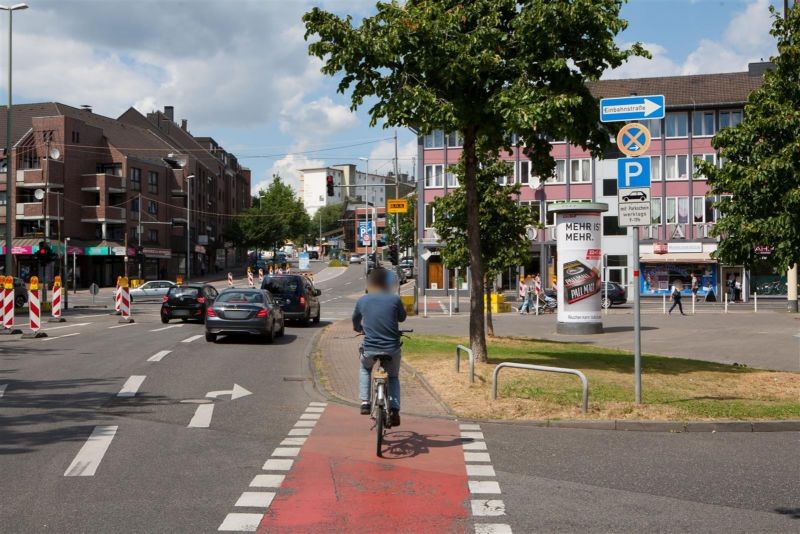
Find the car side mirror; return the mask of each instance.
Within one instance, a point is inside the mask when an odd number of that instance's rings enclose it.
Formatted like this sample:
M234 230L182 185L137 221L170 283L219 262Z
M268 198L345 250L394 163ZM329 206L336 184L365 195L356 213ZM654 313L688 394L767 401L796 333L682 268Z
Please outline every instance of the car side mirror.
M317 289L315 289L313 293L315 297L316 296L320 296L322 294L321 290Z

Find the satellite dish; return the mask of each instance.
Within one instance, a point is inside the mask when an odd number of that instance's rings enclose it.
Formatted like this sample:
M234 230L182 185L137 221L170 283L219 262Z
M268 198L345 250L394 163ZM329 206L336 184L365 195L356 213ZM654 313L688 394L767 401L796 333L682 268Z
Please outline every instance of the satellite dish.
M51 148L49 155L50 159L57 160L59 159L61 154L59 150L56 148Z
M40 189L36 189L34 193L34 196L36 200L42 200L44 197L44 190Z

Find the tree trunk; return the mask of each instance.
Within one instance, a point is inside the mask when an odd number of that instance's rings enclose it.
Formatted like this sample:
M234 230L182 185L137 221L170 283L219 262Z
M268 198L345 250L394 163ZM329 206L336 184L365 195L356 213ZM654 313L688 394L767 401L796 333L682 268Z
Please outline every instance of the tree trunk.
M467 232L471 274L470 297L470 318L469 323L470 345L476 362L487 362L487 355L484 318L484 288L483 284L484 272L481 250L479 211L479 201L476 180L476 172L478 165L478 160L476 152L476 130L471 127L464 132L464 145L465 171L464 182L467 204Z
M485 278L486 284L485 283L486 291L486 319L487 335L490 337L495 337L493 323L493 318L492 311L491 302L493 287L493 280Z

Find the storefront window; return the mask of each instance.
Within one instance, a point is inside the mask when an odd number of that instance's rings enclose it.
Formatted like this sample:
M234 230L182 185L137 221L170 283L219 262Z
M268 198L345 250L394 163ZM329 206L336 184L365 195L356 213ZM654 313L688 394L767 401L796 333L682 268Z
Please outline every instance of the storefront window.
M693 273L697 278L699 283L698 296L704 296L716 292L717 278L717 269L715 264L707 263L642 263L641 295L652 295L669 294L673 286L679 287L684 295L691 295L691 278Z

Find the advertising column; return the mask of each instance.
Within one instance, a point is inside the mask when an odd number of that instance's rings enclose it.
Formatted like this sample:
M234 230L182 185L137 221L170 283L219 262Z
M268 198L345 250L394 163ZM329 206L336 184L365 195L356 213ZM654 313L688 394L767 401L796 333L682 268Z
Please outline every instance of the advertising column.
M549 208L556 213L557 239L557 271L558 315L557 332L564 334L589 334L602 333L601 304L601 286L602 253L601 249L602 227L601 213L608 210L607 204L595 203L558 203Z

